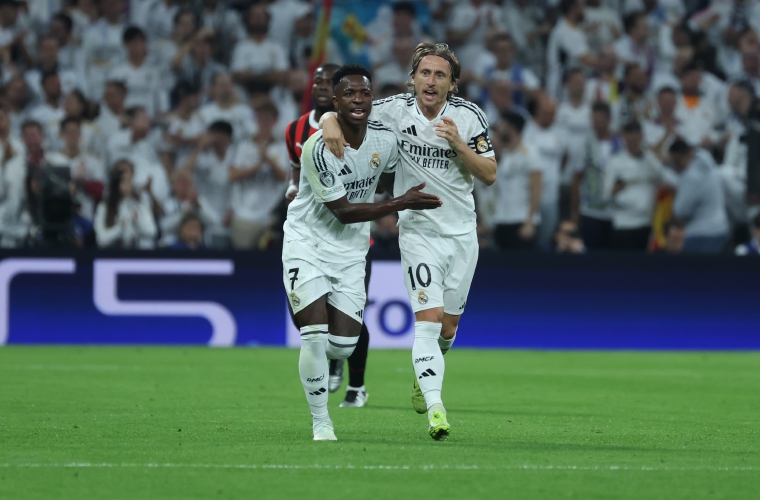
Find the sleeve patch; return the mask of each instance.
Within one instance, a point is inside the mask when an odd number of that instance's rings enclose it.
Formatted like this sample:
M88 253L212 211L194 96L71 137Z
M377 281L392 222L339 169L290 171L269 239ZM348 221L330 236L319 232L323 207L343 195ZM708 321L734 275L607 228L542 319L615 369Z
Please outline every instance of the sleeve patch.
M488 136L487 131L483 131L483 132L477 135L470 140L468 144L470 148L480 155L493 151L492 145Z

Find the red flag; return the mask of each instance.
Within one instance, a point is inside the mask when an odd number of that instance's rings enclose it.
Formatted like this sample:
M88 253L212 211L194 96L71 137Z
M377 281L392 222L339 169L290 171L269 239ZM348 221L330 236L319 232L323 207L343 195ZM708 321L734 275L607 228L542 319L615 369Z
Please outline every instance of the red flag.
M327 43L329 36L331 12L332 10L332 0L322 0L322 4L315 32L315 37L309 67L309 75L307 84L303 94L302 107L302 113L308 112L312 107L312 98L311 91L313 83L313 77L314 71L326 60Z

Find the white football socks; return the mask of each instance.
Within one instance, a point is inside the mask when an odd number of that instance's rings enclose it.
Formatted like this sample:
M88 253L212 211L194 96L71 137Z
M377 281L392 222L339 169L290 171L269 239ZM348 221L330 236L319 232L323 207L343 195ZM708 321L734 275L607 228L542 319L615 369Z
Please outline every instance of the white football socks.
M359 340L359 336L353 337L344 337L328 334L326 349L327 358L333 360L340 360L347 359L353 352Z
M441 395L445 366L442 353L438 342L442 326L440 323L424 322L417 321L415 325L415 338L412 351L413 365L418 384L423 395L428 409L437 404L442 404Z
M299 370L301 381L305 391L307 401L310 407L314 426L323 422L330 422L327 406L328 400L328 391L327 387L329 366L326 355L326 347L328 335L328 324L304 326L300 329L302 342L299 360Z
M443 355L445 355L452 346L456 338L456 331L454 335L451 339L446 339L441 336L439 336L438 340L438 344L440 348Z

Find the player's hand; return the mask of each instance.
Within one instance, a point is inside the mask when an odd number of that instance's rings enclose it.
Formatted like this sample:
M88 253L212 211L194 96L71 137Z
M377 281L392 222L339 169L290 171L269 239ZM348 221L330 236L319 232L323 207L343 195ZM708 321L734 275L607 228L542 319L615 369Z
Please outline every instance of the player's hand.
M344 148L350 144L346 141L338 122L336 118L326 118L323 124L323 133L322 137L328 150L338 158L343 158L344 152Z
M423 210L439 208L442 204L440 198L431 194L420 192L425 187L426 183L421 183L421 184L411 188L404 195L400 196L403 203L404 209L417 210Z
M446 116L441 116L441 122L436 123L434 126L437 136L446 139L452 149L458 149L462 142L464 142L460 137L457 126L451 118Z
M290 184L287 189L285 195L286 201L289 203L293 201L296 197L299 191L298 187L294 184Z

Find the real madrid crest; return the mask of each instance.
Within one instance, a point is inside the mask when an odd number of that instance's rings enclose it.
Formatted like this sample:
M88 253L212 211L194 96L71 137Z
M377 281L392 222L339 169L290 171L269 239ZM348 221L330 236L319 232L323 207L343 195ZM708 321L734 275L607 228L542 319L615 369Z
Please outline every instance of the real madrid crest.
M300 300L298 296L294 293L291 293L290 296L291 301L294 307L298 307L300 304Z
M488 151L489 147L487 142L484 136L481 136L477 138L476 145L478 151L482 153Z
M373 153L370 161L370 165L372 169L377 169L380 165L381 162L380 157L378 153Z
M425 291L419 291L418 296L418 301L419 303L424 305L425 304L428 302L428 297Z

